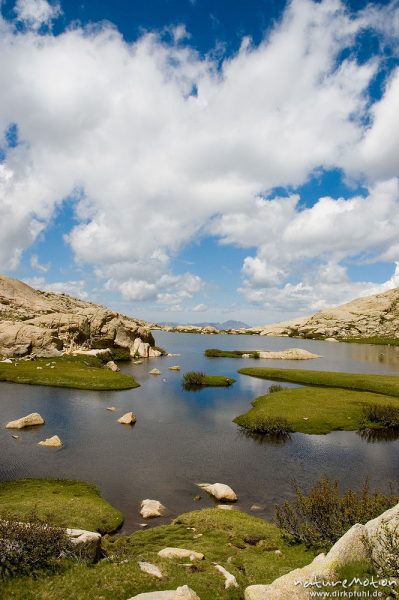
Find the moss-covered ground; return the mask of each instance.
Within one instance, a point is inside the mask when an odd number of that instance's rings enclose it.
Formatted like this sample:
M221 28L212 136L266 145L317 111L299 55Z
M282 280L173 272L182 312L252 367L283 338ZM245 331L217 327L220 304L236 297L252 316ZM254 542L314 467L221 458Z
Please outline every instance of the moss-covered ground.
M234 421L239 425L251 431L262 431L269 419L284 418L294 431L311 434L323 434L335 430L355 430L366 427L375 428L376 424L365 421L364 410L365 405L387 405L399 407L399 378L394 376L342 373L292 369L244 368L239 373L276 381L288 381L303 384L310 387L287 389L259 397L252 402L253 407L246 413L237 417Z
M49 479L25 479L0 483L0 514L4 511L24 520L28 519L33 513L42 520L50 524L65 527L79 528L104 533L115 531L123 522L122 514L102 498L96 486L80 481L76 481Z
M283 540L279 529L274 525L236 510L226 511L215 508L184 514L177 518L173 524L157 527L135 533L129 536L116 536L105 538L104 543L105 559L92 566L69 563L65 564L62 572L44 575L38 579L20 578L3 582L0 593L1 599L36 600L58 600L62 598L73 598L77 600L124 600L142 592L170 589L186 584L196 592L202 600L242 599L246 585L270 582L281 575L312 560L315 554L300 545L288 545ZM204 561L191 561L178 559L161 559L157 553L165 547L178 547L191 549L205 554ZM236 589L225 590L223 577L214 567L214 561L223 566L235 576L240 587ZM164 580L158 580L140 571L138 564L139 560L149 561L159 566L164 575Z
M83 356L65 356L53 358L43 358L31 361L25 360L15 360L11 363L0 362L0 381L4 381L27 384L94 390L118 390L135 388L139 385L133 377L119 372L114 372L104 367L103 363L96 357L87 355Z

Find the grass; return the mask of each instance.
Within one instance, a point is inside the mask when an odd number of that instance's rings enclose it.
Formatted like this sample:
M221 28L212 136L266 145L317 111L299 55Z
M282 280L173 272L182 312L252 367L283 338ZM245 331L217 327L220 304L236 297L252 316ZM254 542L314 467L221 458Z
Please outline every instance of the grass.
M235 382L235 379L222 376L218 376L206 375L205 373L193 371L191 371L184 374L182 382L183 388L187 390L192 390L199 389L202 387L227 387L231 385Z
M259 359L259 351L245 350L239 351L241 350L232 350L232 351L216 349L207 349L204 351L204 355L209 358L219 358L223 357L230 358L242 358L243 355L249 355L250 358L254 358Z
M364 411L366 405L383 405L395 403L399 409L399 401L391 397L371 393L333 388L326 388L304 387L300 388L288 389L259 397L252 402L253 407L246 413L235 418L234 422L244 428L257 433L267 432L268 423L273 419L280 420L284 419L292 431L310 434L325 434L335 430L356 430L363 427L376 427L376 423L365 420Z
M123 522L122 514L102 498L96 486L79 481L40 479L26 479L0 483L0 513L6 511L23 520L28 519L33 513L39 518L52 525L75 528L85 529L102 533L115 531Z
M0 381L5 381L17 383L71 388L95 390L120 390L134 388L140 386L133 377L117 372L113 372L103 367L103 362L94 356L65 356L54 358L43 358L32 361L22 360L16 360L11 363L0 363Z
M360 374L336 372L292 369L262 368L244 368L239 370L239 373L269 380L282 381L288 381L305 385L322 386L362 391L366 391L390 396L399 397L399 376Z
M381 345L399 346L399 338L395 338L381 337L373 336L375 337L363 337L365 338L351 337L347 338L341 337L336 338L343 342L364 344Z
M314 553L301 545L288 545L283 539L279 529L275 525L235 510L225 511L214 508L180 515L171 525L161 526L138 532L128 536L105 538L104 549L109 558L91 566L66 564L63 572L54 575L46 574L39 579L21 578L4 582L0 594L0 598L24 600L58 600L62 598L76 598L79 590L79 600L124 600L142 592L170 589L186 584L196 592L202 600L242 600L245 587L255 583L267 583L297 567L305 565L313 559ZM158 558L157 552L167 546L188 548L205 554L205 561L195 561L189 569L182 564L190 561ZM159 581L140 571L137 563L140 559L158 564L165 576L164 580ZM213 561L223 566L235 576L240 587L226 591L224 587L224 578L214 569ZM274 553L277 549L281 551L281 555Z

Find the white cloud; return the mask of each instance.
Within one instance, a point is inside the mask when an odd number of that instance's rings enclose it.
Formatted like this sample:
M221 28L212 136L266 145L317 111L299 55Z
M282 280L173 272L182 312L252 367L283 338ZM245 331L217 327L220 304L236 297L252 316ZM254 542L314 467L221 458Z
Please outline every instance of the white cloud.
M349 201L323 198L311 209L300 211L297 198L262 200L262 195L276 186L295 186L305 182L315 169L339 166L353 173L368 173L378 181L397 173L397 137L389 138L399 120L395 118L397 74L393 74L382 101L371 108L372 125L366 130L362 119L369 114L367 87L379 68L376 60L361 65L349 57L337 68L337 58L342 50L353 45L356 36L367 24L381 32L382 11L351 17L339 0L295 0L289 4L283 19L257 48L244 41L237 55L224 60L220 69L211 57L203 58L181 42L186 33L182 26L175 29L175 41L168 44L151 32L129 45L112 26L71 29L57 36L38 34L40 23L50 23L59 9L43 0L18 0L18 18L30 24L31 29L17 34L12 24L0 21L0 57L0 131L5 132L11 123L17 123L20 143L14 148L6 148L6 162L0 166L0 210L4 217L0 241L0 267L14 269L23 252L49 223L57 206L71 194L76 194L76 213L80 223L66 236L78 262L87 264L127 300L151 300L176 307L195 295L204 283L192 274L176 276L171 271L171 261L192 238L211 232L226 243L257 248L256 256L247 258L243 265L244 289L248 298L277 280L283 284L294 272L298 261L340 259L362 253L391 252L398 223L392 211L398 206L390 191L370 192L370 199L354 198ZM386 162L378 153L379 144L384 144Z
M45 0L17 0L14 11L15 10L18 20L23 22L34 30L38 30L43 25L51 25L52 21L57 18L62 12L59 3L51 4Z
M31 267L35 270L45 273L49 270L49 264L45 265L41 264L37 255L32 255L30 261Z
M193 312L206 312L208 309L207 305L201 303L199 304L198 304L192 308Z
M58 293L63 293L83 299L88 299L88 294L85 288L85 282L82 280L47 283L44 277L35 277L31 278L26 278L24 281L29 285L34 288L46 291Z

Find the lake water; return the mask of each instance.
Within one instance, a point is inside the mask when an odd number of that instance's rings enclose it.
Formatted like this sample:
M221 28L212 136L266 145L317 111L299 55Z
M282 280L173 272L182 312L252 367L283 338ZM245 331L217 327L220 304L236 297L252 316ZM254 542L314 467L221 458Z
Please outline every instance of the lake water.
M13 430L0 429L0 480L30 477L53 477L85 480L98 485L104 497L123 512L125 521L122 531L126 533L138 528L142 520L138 513L140 501L145 498L159 499L168 509L165 517L151 521L151 526L166 522L180 513L213 505L212 499L195 487L197 482L220 482L230 484L240 497L236 507L248 511L254 502L264 508L256 514L269 518L273 516L275 504L291 496L290 479L294 477L306 487L312 485L323 473L338 479L346 486L359 487L367 475L373 485L384 487L390 482L399 485L399 440L366 440L355 432L335 432L320 437L294 433L286 443L273 443L264 438L245 437L231 419L249 409L251 400L267 391L269 382L236 374L242 366L267 366L389 374L399 374L399 348L253 336L175 334L155 331L156 344L180 356L152 359L140 365L122 364L122 370L133 374L142 387L133 390L113 392L96 392L0 383L0 422L4 425L11 420L37 410L46 420L45 426L18 431L19 439L12 438ZM206 359L203 350L210 347L245 350L299 347L320 354L322 358L306 361L287 361L240 359ZM181 390L182 374L190 369L237 378L230 388L207 388L193 392ZM58 433L65 446L57 450L39 447L37 442ZM117 424L117 417L131 409L137 414L137 423L133 427ZM156 366L162 371L160 376L149 375L148 371ZM181 372L168 371L168 366L181 365ZM107 411L106 406L118 407L118 412ZM199 502L192 500L198 493L203 497Z

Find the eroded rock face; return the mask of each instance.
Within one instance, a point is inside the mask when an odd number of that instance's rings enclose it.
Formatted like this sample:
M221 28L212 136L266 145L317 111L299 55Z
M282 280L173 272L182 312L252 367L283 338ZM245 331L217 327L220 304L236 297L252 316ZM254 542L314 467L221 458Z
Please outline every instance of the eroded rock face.
M160 352L154 348L154 340L150 330L146 323L114 312L104 307L65 295L38 291L18 280L0 275L0 353L3 357L24 356L32 354L39 356L56 356L62 353L82 349L122 347L129 349L132 357L152 357L159 356Z
M320 338L327 338L331 341L336 338L361 337L371 337L375 336L393 338L399 337L399 288L395 288L384 293L357 299L337 307L321 311L311 316L300 318L285 322L269 325L262 328L253 328L252 331L258 332L262 335L283 336L299 336Z

